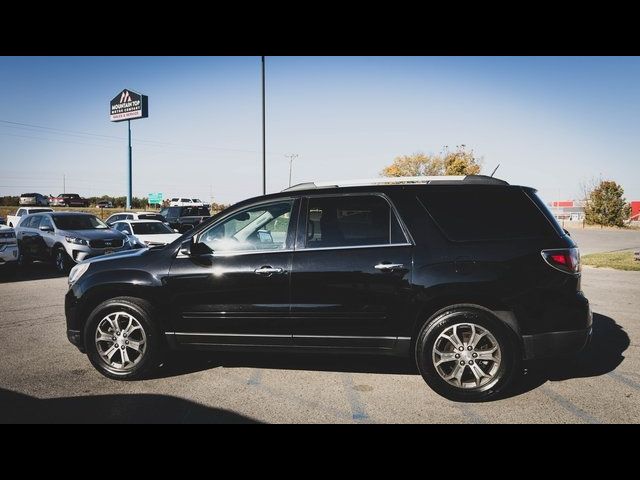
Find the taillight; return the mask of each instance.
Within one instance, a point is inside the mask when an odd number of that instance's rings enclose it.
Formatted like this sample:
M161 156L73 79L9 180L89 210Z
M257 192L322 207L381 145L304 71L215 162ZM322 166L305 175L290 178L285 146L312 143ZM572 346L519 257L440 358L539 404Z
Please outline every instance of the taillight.
M579 248L570 248L568 249L563 249L543 250L541 254L544 260L552 267L567 273L576 274L581 271Z

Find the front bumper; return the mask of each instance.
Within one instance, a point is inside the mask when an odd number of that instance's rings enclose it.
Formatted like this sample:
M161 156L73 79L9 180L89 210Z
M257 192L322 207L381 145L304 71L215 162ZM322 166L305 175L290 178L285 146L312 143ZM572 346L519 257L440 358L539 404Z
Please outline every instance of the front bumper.
M112 253L116 253L132 249L128 242L125 242L122 247L114 248L93 248L88 246L72 244L66 244L67 254L77 263L92 258Z
M18 249L17 245L13 244L8 245L0 245L0 267L8 265L13 265L17 262L18 258Z

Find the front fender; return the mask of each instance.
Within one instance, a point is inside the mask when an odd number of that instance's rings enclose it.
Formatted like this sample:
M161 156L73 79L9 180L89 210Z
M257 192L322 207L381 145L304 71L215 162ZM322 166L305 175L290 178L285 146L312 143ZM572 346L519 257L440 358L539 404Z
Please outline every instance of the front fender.
M158 322L158 327L163 331L169 330L169 308L164 299L169 297L163 294L165 288L159 278L146 271L134 269L123 269L121 270L100 270L94 273L87 272L70 290L67 295L66 304L68 328L82 331L85 323L93 309L105 300L121 296L141 298L150 302L155 308L157 313L153 320Z

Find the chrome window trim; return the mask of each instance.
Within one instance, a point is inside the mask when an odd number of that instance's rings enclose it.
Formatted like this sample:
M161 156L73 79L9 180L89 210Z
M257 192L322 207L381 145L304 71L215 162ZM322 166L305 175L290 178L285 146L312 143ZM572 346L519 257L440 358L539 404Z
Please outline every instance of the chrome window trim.
M239 251L213 252L208 254L199 255L199 257L227 257L236 256L257 254L272 253L290 253L294 251L293 249L281 249L277 250L261 250ZM190 256L178 253L175 258L190 258Z
M395 216L407 243L403 244L389 244L375 245L378 246L383 246L416 245L407 227L392 201L385 193L379 192L347 192L345 193L311 193L303 195L308 199L315 198L349 197L356 196L377 196L384 199ZM351 246L329 247L318 247L306 248L306 224L304 225L305 233L305 246L300 247L296 244L294 250L312 250L335 249L370 247L368 246ZM307 212L304 212L305 220L308 213L308 201L306 202Z
M400 244L380 244L364 245L348 246L326 247L320 247L302 248L297 250L298 252L309 251L335 250L361 249L368 248L382 248L395 247L412 246L412 243L402 243Z

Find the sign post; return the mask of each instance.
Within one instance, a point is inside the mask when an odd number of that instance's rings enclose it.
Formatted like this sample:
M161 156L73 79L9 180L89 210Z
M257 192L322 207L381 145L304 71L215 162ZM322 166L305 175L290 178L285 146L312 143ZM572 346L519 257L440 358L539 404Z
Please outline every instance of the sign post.
M125 89L113 98L110 103L110 121L114 122L127 121L128 127L128 186L126 210L131 209L132 196L132 156L131 133L131 126L130 121L133 119L144 118L148 118L148 97L144 95Z

